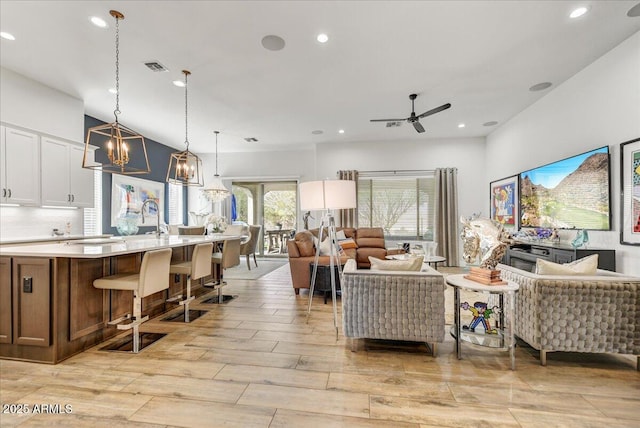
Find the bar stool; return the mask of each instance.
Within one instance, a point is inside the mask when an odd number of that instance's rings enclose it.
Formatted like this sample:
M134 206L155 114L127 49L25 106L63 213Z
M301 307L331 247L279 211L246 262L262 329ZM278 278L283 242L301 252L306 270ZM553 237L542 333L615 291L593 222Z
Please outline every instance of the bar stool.
M218 294L218 303L223 303L224 297L221 291L222 287L227 284L223 279L223 271L228 268L236 266L240 264L240 248L241 238L233 238L224 240L221 252L214 253L210 259L211 264L214 269L215 274L213 276L213 285L217 286Z
M172 251L170 248L145 252L139 273L122 273L104 277L94 280L93 284L95 288L111 290L128 290L133 292L133 313L109 322L109 325L116 325L119 330L133 329L133 353L138 353L140 349L140 342L139 325L149 319L149 315L142 317L142 298L169 288L169 269ZM125 320L132 320L130 323L122 324Z
M170 274L187 275L187 281L186 296L184 300L176 302L184 306L184 322L190 322L189 315L189 303L194 300L196 296L191 296L191 279L196 280L211 274L211 259L213 252L213 243L203 243L195 245L193 252L191 261L187 261L170 264Z

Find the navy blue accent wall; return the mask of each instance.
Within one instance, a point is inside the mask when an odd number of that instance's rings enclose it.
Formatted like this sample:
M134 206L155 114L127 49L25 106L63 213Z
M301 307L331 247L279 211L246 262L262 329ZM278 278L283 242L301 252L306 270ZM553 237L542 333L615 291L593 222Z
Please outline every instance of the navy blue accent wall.
M145 138L146 146L151 172L147 174L141 174L131 175L135 177L165 183L164 190L165 201L168 201L168 185L165 184L170 155L177 150L150 139ZM102 233L118 235L116 228L111 226L111 206L112 174L108 173L102 173ZM90 128L107 123L85 114L85 136ZM186 222L188 209L188 187L185 187L183 194L183 204L184 210L183 217ZM96 150L95 159L103 163L106 159L106 153L104 149L100 148ZM141 226L139 230L138 234L143 234L147 232L155 230L155 226ZM164 204L164 218L168 223L168 203Z

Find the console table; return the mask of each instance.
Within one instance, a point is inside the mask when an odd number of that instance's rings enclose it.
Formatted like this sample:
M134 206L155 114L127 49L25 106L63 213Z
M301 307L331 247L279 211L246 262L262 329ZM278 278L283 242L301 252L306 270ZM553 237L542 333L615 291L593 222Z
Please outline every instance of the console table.
M539 258L556 263L568 263L593 254L598 254L598 268L615 272L616 268L615 254L615 250L611 250L590 248L574 248L569 245L556 244L550 243L525 242L519 241L512 245L507 250L501 263L531 272L535 271L536 261Z

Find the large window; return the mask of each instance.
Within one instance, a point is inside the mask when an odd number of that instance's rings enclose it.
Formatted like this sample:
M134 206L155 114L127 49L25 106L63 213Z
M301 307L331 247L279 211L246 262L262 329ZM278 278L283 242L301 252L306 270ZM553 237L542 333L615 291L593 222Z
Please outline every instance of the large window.
M416 174L415 172L405 174L399 171L387 174L361 172L358 182L358 227L382 227L387 238L397 238L423 240L434 240L435 192L435 182L433 173Z

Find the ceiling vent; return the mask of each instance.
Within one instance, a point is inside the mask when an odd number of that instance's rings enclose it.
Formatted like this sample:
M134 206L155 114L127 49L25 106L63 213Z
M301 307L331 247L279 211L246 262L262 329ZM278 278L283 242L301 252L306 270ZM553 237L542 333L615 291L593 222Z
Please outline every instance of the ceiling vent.
M402 125L402 121L394 121L390 122L387 122L386 125L387 128L398 127L400 127Z
M244 138L245 141L250 142L258 142L258 139L251 137L247 137L249 138Z
M154 72L168 72L169 70L164 66L160 63L156 61L151 61L143 63L148 67L148 68Z

